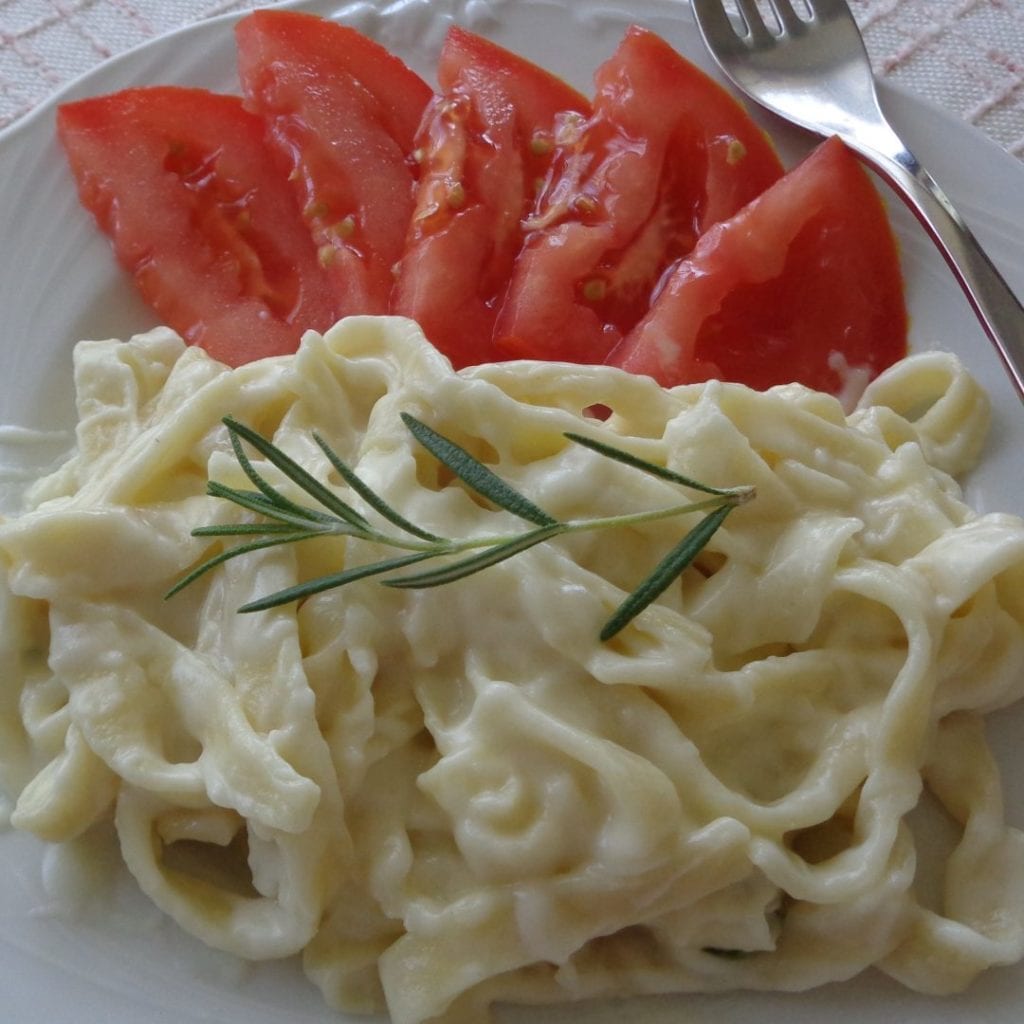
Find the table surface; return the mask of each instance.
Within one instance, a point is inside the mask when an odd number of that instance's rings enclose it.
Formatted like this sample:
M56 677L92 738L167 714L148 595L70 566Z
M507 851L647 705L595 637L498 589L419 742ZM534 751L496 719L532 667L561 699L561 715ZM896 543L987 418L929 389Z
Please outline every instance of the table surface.
M1024 162L1024 0L849 0L879 77L897 84L975 126L1016 157ZM0 0L0 130L15 122L53 92L107 58L182 25L220 14L271 5L264 0L9 0Z

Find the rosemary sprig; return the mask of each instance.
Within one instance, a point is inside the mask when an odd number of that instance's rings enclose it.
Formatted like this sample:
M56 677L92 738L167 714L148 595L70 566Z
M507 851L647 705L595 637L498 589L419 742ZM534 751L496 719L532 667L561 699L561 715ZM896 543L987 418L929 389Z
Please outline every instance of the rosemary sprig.
M401 419L417 441L471 490L528 523L532 528L514 533L458 539L444 538L411 522L361 479L318 434L312 435L329 462L355 494L389 526L375 526L365 514L321 482L262 435L228 416L224 420L236 460L255 490L241 490L210 480L207 491L261 517L265 521L205 526L193 530L194 536L246 539L205 560L175 584L166 596L174 595L216 566L247 552L324 536L349 536L397 549L401 554L320 577L280 590L238 608L239 612L253 612L285 604L371 576L393 573L422 562L440 558L441 563L413 573L388 575L381 583L396 588L426 588L446 584L473 574L554 537L584 531L622 527L697 512L706 513L617 608L600 633L602 641L611 639L671 585L699 554L734 507L754 497L753 487L717 488L701 483L584 434L566 433L566 438L599 454L666 481L704 493L706 498L643 512L585 519L559 520L520 493L462 447L407 413ZM312 508L287 498L256 469L242 443L248 444L316 503Z

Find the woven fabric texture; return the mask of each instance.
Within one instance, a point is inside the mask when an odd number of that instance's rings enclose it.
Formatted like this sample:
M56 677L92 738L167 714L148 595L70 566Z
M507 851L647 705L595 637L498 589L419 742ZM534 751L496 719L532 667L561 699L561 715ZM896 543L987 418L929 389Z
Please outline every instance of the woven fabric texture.
M877 74L974 125L1024 162L1024 0L850 0L850 5L863 31ZM64 84L107 58L179 26L220 14L267 5L266 0L53 0L0 0L0 129L12 123Z

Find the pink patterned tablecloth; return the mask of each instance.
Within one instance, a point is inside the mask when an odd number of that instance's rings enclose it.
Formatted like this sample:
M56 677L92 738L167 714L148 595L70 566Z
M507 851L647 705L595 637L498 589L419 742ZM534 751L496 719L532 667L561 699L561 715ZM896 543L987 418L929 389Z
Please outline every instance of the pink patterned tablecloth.
M1024 0L850 0L878 73L974 125L1008 151L1024 161ZM108 57L176 27L219 14L269 5L259 0L0 0L0 129L11 124L62 85Z

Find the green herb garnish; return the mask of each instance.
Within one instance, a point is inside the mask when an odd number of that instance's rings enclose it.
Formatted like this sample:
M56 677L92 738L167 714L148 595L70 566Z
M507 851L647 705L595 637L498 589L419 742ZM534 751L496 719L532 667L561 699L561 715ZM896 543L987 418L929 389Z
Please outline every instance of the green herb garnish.
M314 477L265 437L228 416L224 420L236 459L256 490L239 490L211 480L207 492L263 517L267 522L203 526L192 531L194 536L255 538L226 549L198 565L166 593L169 598L218 565L250 551L331 535L350 536L400 550L402 554L320 577L281 590L239 607L238 612L251 612L274 607L374 575L396 573L380 581L385 585L405 589L433 587L461 579L557 536L584 531L622 527L702 511L706 513L619 606L600 632L602 641L613 637L672 584L699 554L732 509L754 497L753 487L719 488L708 486L590 437L566 432L566 438L603 456L662 479L707 494L707 498L645 512L586 519L558 520L520 493L463 448L409 414L401 417L417 441L472 491L530 524L531 528L516 533L459 539L441 537L408 520L361 480L318 434L312 435L333 468L370 509L397 531L377 524ZM244 450L244 441L309 496L319 507L295 504L260 474ZM396 571L432 559L441 559L441 564L405 575Z

